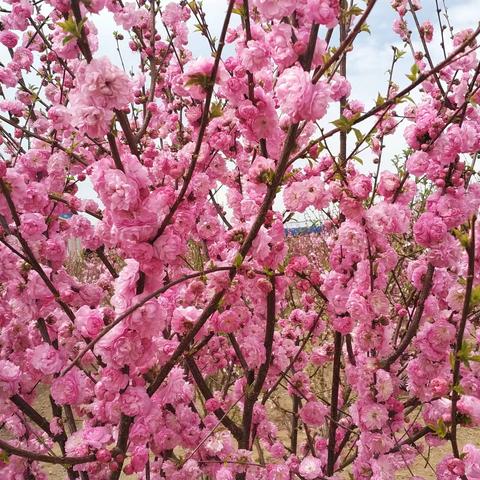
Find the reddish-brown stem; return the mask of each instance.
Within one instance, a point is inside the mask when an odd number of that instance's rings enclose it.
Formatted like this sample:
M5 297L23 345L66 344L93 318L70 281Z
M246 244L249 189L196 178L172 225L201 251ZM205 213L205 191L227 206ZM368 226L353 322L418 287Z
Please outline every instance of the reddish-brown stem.
M213 395L196 363L191 355L186 355L186 361L187 365L198 388L206 400L213 398ZM232 434L238 441L241 437L242 431L228 416L220 407L214 411L215 415L221 422Z
M460 320L457 332L453 370L452 392L451 413L451 431L450 440L453 453L456 458L460 457L457 438L457 406L460 395L459 391L461 376L460 370L461 360L459 357L459 353L462 348L465 331L471 300L475 271L475 227L476 217L473 215L470 225L470 236L467 248L468 262L468 266L464 301Z
M336 447L336 433L338 418L338 400L340 381L342 346L342 334L339 332L335 332L334 337L334 356L332 376L332 385L330 405L330 418L327 455L327 476L331 476L334 472Z
M198 272L179 278L145 296L142 300L133 305L117 317L113 322L108 325L93 339L86 346L65 369L61 375L65 375L73 366L78 365L80 361L87 352L93 349L96 343L124 319L136 311L136 310L144 305L150 300L164 293L171 288L190 279L205 275L211 273L230 269L230 267L218 267L200 272Z
M340 40L341 44L335 52L325 64L323 65L321 69L317 71L313 78L314 83L318 82L320 79L335 62L341 58L344 53L352 44L354 40L361 30L372 10L377 0L370 0L362 15L357 23L351 31L348 36Z
M0 448L9 454L32 460L51 464L66 465L77 465L95 461L96 457L92 455L81 457L59 457L42 454L16 447L1 439L0 440Z
M193 152L189 168L184 178L181 189L176 199L155 235L151 240L153 244L163 233L165 229L170 223L177 209L182 202L190 183L194 173L210 117L210 105L212 100L218 71L227 33L229 23L234 4L234 0L230 0L219 41L214 63L210 77L208 89L203 109L200 126L194 151Z
M417 79L394 96L380 105L376 106L361 116L352 123L352 126L360 123L383 110L397 103L400 99L408 94L432 75L438 72L455 60L457 60L464 55L460 55L457 59L456 57L463 52L480 33L480 25L467 39L444 60L438 64L435 68L420 75ZM341 128L335 128L325 133L319 138L312 141L294 157L297 159L304 157L312 146L342 131Z
M391 365L397 360L410 345L417 332L423 312L426 299L428 298L432 285L433 276L435 268L429 263L424 277L422 289L420 292L416 308L413 316L407 331L403 337L401 342L395 351L383 361L381 363L382 368L388 370Z
M62 308L71 321L75 320L75 315L69 306L65 302L60 299L60 294L37 260L33 252L27 242L22 236L18 230L15 235L19 241L31 267L35 270L52 294L55 300ZM9 188L1 178L0 181L0 189L6 200L9 209L17 229L19 229L21 225L21 221L10 193Z

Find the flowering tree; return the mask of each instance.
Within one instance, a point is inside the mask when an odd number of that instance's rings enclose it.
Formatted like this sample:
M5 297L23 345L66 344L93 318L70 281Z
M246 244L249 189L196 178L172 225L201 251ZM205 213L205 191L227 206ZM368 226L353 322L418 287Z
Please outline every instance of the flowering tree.
M46 479L46 464L62 465L67 479L117 480L122 474L145 479L288 480L341 479L347 471L355 479L393 479L396 471L410 467L429 448L442 448L443 459L433 467L441 480L480 479L480 448L459 444L458 429L480 426L480 251L477 245L480 192L474 169L480 146L480 71L476 41L480 28L454 33L438 8L438 40L432 22L421 23L419 0L392 0L398 16L394 28L406 50L394 48L388 83L371 108L352 98L347 74L348 56L365 30L376 0L356 5L345 0L230 0L224 2L225 16L219 39L213 37L200 1L170 3L148 0L125 4L120 0L12 0L2 6L0 39L7 59L1 66L0 259L0 415L2 424L0 476L6 479ZM115 33L118 50L138 62L131 76L116 61L98 54L98 32L107 13L130 35ZM323 233L308 240L286 240L285 222L313 208L322 219ZM193 22L211 49L211 56L195 58L189 48L188 26ZM81 272L70 267L66 245L70 238L79 238L86 252ZM402 122L405 150L392 162L381 153ZM394 83L394 68L410 50L413 65L403 86ZM78 183L89 180L100 201L79 198ZM441 61L434 62L432 38L441 44ZM49 413L39 407L39 398L48 399Z

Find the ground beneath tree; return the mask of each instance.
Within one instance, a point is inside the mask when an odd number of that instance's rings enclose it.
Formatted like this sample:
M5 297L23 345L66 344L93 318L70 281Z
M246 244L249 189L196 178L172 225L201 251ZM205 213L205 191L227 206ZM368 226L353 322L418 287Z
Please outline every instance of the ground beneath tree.
M398 473L395 480L409 480L413 474L422 477L426 480L435 480L436 478L434 471L435 467L445 454L450 452L450 444L446 442L444 446L440 448L432 449L429 453L426 449L424 455L428 458L428 463L420 457L410 469L406 469ZM480 443L480 431L471 429L460 429L458 433L458 437L460 449L467 443L471 443L478 446ZM65 471L61 466L49 465L44 468L49 480L66 480L67 478ZM39 399L35 406L41 414L48 418L50 417L50 406L48 396L44 393ZM132 479L136 477L121 475L122 480ZM348 479L347 474L344 479Z

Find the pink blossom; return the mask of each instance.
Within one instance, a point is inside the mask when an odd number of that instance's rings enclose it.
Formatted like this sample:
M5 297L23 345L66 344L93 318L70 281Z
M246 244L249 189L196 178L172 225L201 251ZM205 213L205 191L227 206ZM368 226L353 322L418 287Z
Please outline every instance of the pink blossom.
M476 426L480 425L480 399L476 397L469 395L462 395L457 404L458 410L459 412L468 417L469 424L472 426Z
M284 193L284 199L285 205L289 210L301 212L305 211L309 206L313 206L319 210L327 206L329 199L329 193L325 190L323 182L318 178L312 177L312 178L299 182L294 182L285 188Z
M339 12L339 3L335 0L307 0L305 10L310 16L312 21L331 28L337 24Z
M386 198L391 198L395 192L396 192L400 185L400 180L397 175L390 172L383 172L380 177L380 180L378 186L378 192Z
M125 3L121 11L114 14L114 20L123 27L127 31L135 27L140 27L141 25L146 19L148 15L147 11L143 9L138 9L134 3Z
M260 12L263 15L268 19L280 19L291 14L295 8L295 4L290 0L254 0L252 3Z
M189 94L195 99L200 100L204 98L208 88L214 65L214 61L213 58L199 58L188 63L185 67L183 77L184 75L184 87ZM219 66L217 74L216 81L221 84L227 80L226 73L223 66Z
M42 215L38 213L25 213L20 216L21 221L20 232L25 239L33 241L40 240L43 236L42 234L47 230L47 226L44 219Z
M64 375L54 379L51 389L51 395L56 402L61 405L67 404L68 405L77 405L82 403L89 395L89 381L85 374L75 367Z
M225 467L221 467L216 473L215 476L215 480L234 480L234 475L230 468Z
M370 403L367 403L359 405L359 419L362 425L366 428L370 430L375 430L383 428L388 420L388 412L385 406L381 404Z
M427 43L431 42L433 38L434 29L432 24L430 21L426 21L422 23L421 28L421 33L423 37Z
M325 418L328 412L328 408L321 403L316 401L308 401L302 408L299 413L300 417L305 424L316 427L322 426L325 422Z
M306 120L316 120L322 118L326 113L330 99L330 87L325 82L318 82L314 85L311 80L309 74L300 67L294 66L285 70L279 77L276 88L276 92L278 100L282 106L283 112L289 116L293 121Z
M6 384L11 386L20 379L21 371L19 367L13 363L8 360L0 360L0 380L4 385Z
M50 345L46 343L42 343L42 344L34 348L32 353L31 360L33 367L45 374L50 375L60 371L63 367L64 363L59 353L55 348Z
M18 36L13 32L6 30L2 30L0 33L0 43L11 49L15 47L18 41Z
M127 75L121 70L115 66L105 57L93 59L90 63L81 64L77 71L75 96L78 97L78 102L86 106L94 107L98 107L99 111L103 109L109 110L126 108L133 99L131 82Z
M147 415L151 407L151 401L148 395L143 387L129 387L121 396L121 409L123 413L127 415L133 417L142 414Z
M99 449L108 444L111 440L111 434L108 428L100 426L101 427L87 427L83 429L82 435L85 442L87 444L92 448Z
M351 86L349 81L344 77L337 74L333 77L334 81L331 88L331 96L333 101L338 101L343 98L347 98L350 94L351 90Z
M168 263L173 262L177 257L181 253L178 248L181 242L180 236L175 233L173 229L166 229L164 233L154 242L154 248L156 256L161 260Z
M463 448L464 459L465 469L465 474L469 480L480 480L480 450L472 444L466 444Z
M447 233L447 228L445 224L442 220L432 213L426 212L421 215L415 224L414 229L415 240L421 245L428 247L435 246L443 241Z
M255 40L251 40L247 43L247 47L242 53L242 62L245 68L251 72L255 72L267 66L269 62L269 54L268 47L263 43Z
M94 138L101 137L107 133L113 116L112 112L93 105L85 105L73 102L72 115L74 122L79 128L82 131L86 134Z
M97 309L92 309L85 305L78 309L75 315L75 322L80 333L84 336L88 338L92 338L96 336L105 326L103 313Z
M387 371L380 369L376 371L376 393L377 391L376 399L379 401L384 402L388 400L393 393L393 384L391 376Z
M321 460L310 455L302 460L299 467L299 471L300 475L308 480L313 480L317 478L322 474L322 470L323 464Z
M284 68L291 66L297 58L297 55L294 50L291 40L292 27L286 24L276 24L273 25L271 30L267 36L267 41L270 47L273 59Z
M375 230L386 234L397 233L404 233L408 226L409 214L405 209L398 205L391 205L384 202L380 202L369 209L366 214L368 224Z
M366 199L370 193L372 186L372 182L371 178L362 174L358 174L353 179L349 180L349 186L351 191L354 196L362 200Z

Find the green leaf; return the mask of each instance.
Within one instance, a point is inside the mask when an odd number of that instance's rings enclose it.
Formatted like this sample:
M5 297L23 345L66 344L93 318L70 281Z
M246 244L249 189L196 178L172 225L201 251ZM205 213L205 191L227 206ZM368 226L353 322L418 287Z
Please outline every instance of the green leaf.
M186 86L200 86L206 90L209 87L210 83L210 78L209 76L198 73L199 74L194 74L189 76L187 83L186 81Z
M242 6L232 9L232 13L235 14L242 16L240 17L245 17L246 13L246 11L243 5Z
M74 35L68 35L64 37L62 41L62 44L65 45L76 37L72 36Z
M465 392L465 391L461 385L455 385L452 389L460 395L464 394Z
M364 11L363 9L354 4L352 7L342 13L342 19L345 21L349 21L352 17L361 15Z
M385 99L379 92L375 103L377 107L385 103Z
M394 53L394 57L395 61L396 61L405 56L406 55L406 51L401 50L396 47L393 46Z
M445 438L445 437L447 434L447 428L445 423L443 419L441 417L437 422L437 426L435 430L437 434L440 438Z
M360 31L362 32L366 32L370 34L371 34L371 32L368 24L365 23L361 25Z
M464 248L467 248L469 244L469 239L468 235L457 228L453 228L451 231L452 233L455 237L461 244Z
M470 299L470 308L472 308L478 306L480 303L480 285L476 285L478 286L473 287Z
M453 352L450 352L449 356L449 360L450 366L452 370L454 369L455 361L455 356Z
M352 129L356 137L357 141L359 144L363 142L364 138L364 137L362 133L359 129L355 128Z
M469 367L469 360L471 360L472 345L465 341L463 341L462 345L458 352L457 353L457 358L467 367Z
M436 425L432 424L427 424L428 427L435 432L437 436L444 439L447 434L448 433L446 424L442 418L440 418L437 423Z
M361 15L364 11L363 9L354 4L348 11L347 13L350 15L357 16Z
M363 165L363 161L360 157L356 156L353 156L352 159L356 161L360 164Z
M412 82L416 81L420 72L420 70L417 64L415 63L411 66L410 72L412 72L408 75L406 75L408 79L412 81Z
M266 170L262 171L258 178L259 182L267 185L271 185L275 176L275 172L271 169Z
M237 268L238 269L242 265L244 258L241 253L238 253L235 258L233 264L233 266Z
M62 22L57 22L57 25L61 27L64 32L68 33L72 36L76 38L80 38L83 27L88 19L84 18L80 23L77 23L75 19L70 15L69 18Z
M210 117L211 119L220 117L223 115L223 111L222 106L220 102L214 102L211 107L210 112Z
M332 122L330 122L340 130L340 131L348 133L352 128L353 122L354 121L350 120L343 116L340 117L340 118Z

